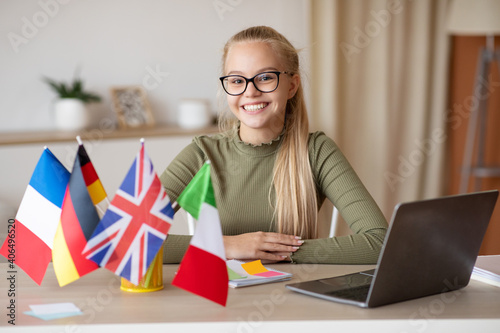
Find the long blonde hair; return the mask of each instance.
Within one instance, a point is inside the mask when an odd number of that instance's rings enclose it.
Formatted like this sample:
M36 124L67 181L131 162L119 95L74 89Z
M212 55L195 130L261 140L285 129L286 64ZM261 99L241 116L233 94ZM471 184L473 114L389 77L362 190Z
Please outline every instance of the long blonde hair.
M276 203L271 203L274 207L274 216L277 227L277 231L281 233L297 235L307 239L317 237L317 212L318 206L315 183L313 177L309 160L308 147L309 126L306 107L303 94L302 84L300 82L298 89L294 96L287 101L285 116L285 127L282 140L276 157L273 174L273 184L276 196ZM225 46L222 61L222 68L224 72L226 59L230 48L237 43L246 42L263 42L269 44L285 66L285 70L294 74L299 74L299 59L298 52L288 40L274 29L264 26L258 26L249 28L238 33L228 40ZM230 119L226 113L220 113L219 118L219 125L222 132L237 134L238 122ZM269 197L271 201L272 186Z

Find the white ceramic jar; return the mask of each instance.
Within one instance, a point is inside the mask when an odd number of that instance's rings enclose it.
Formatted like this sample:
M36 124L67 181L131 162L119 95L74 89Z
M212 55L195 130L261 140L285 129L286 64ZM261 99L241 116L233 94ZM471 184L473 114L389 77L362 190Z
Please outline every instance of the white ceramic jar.
M178 124L181 128L190 129L197 129L209 126L212 120L207 101L202 99L185 99L180 101L178 108L177 118Z

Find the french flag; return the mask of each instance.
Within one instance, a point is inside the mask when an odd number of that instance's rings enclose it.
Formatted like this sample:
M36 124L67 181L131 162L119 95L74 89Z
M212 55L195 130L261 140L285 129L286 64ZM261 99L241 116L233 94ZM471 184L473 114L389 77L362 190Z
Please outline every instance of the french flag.
M62 205L70 174L69 172L52 153L48 148L45 148L36 166L19 207L15 220L14 227L10 230L5 241L0 249L0 254L8 259L12 270L14 264L21 268L40 286L52 256L52 250L54 238L60 218Z

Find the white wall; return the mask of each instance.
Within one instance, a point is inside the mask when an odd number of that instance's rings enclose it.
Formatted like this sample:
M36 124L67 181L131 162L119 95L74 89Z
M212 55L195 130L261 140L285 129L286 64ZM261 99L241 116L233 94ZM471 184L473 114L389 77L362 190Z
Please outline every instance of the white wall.
M307 70L309 41L308 0L89 0L34 0L12 1L0 0L0 132L8 131L50 129L54 127L52 120L52 103L55 96L41 80L42 76L68 81L72 78L76 68L81 68L81 77L85 80L87 88L102 95L104 99L102 103L93 106L94 114L115 120L108 89L113 86L132 85L145 85L155 118L160 123L175 123L178 100L185 98L206 98L216 110L216 94L220 72L220 52L226 40L232 35L243 28L254 25L269 25L281 32L298 48L305 48L304 61ZM152 72L157 72L156 79Z

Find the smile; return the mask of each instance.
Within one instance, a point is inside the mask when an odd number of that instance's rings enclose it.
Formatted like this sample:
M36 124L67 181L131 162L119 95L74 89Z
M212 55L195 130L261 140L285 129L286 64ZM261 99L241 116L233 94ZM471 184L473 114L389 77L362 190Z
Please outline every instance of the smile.
M269 103L258 103L260 104L244 105L243 108L247 111L253 112L258 111L266 107Z

